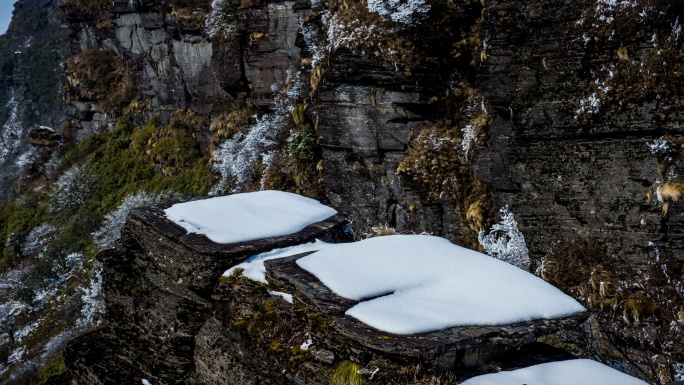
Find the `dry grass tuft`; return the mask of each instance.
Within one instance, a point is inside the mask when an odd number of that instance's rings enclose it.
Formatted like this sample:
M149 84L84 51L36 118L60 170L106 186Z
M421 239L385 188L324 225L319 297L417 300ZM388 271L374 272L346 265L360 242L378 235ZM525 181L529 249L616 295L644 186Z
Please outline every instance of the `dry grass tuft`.
M362 369L361 365L348 360L341 363L334 372L332 376L330 381L330 385L363 385L364 381L363 376L359 374L359 370Z
M684 192L684 183L680 182L665 182L657 188L656 192L658 199L661 203L665 203L674 202L678 201Z

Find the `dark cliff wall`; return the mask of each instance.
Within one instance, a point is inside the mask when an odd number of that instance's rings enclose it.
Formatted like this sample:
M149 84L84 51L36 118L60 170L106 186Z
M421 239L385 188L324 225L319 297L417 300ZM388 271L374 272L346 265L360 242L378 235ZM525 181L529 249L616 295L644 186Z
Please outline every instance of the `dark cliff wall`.
M66 108L77 139L109 128L120 114L131 113L140 123L158 114L165 120L177 110L191 110L215 119L226 105L241 109L250 104L271 115L280 113L272 101L292 84L293 73L312 80L306 96L298 95L288 109L303 104L307 120L316 125L319 190L312 188L348 214L360 232L382 223L403 231L428 231L476 247L477 230L497 220L496 209L508 205L515 214L535 258L551 252L560 238L592 237L611 246L611 251L634 260L643 260L656 247L676 253L681 247L676 203L664 216L661 202L646 197L664 181L678 181L676 165L663 171L663 160L647 146L667 132L676 136L681 123L680 91L659 91L666 77L670 83L680 81L675 69L654 63L654 51L676 57L682 44L670 41L678 11L671 5L648 1L637 5L558 1L518 2L459 2L444 8L436 3L426 21L389 27L371 14L330 3L328 11L295 2L272 4L245 3L234 7L237 30L226 39L211 35L204 23L212 17L208 2L183 3L167 2L153 3L117 2L94 23L86 12L66 1L75 53L105 48L124 59L136 90L109 114L95 96L84 97L73 90L81 86L73 81ZM435 171L406 161L412 150L418 157L426 144L414 139L428 126L427 138L449 137L453 146L468 147L465 153L434 150L434 157L460 157L456 164ZM206 152L213 153L223 142L212 125L197 126L194 133ZM378 32L353 36L351 17L364 17ZM283 139L292 128L286 115L275 145L282 153L288 145ZM241 179L227 192L265 187ZM255 170L270 168L265 160L254 156L247 160ZM407 42L402 47L387 37L393 30L401 32ZM475 206L482 207L477 221L465 214ZM189 11L203 22L192 23L180 17ZM428 183L420 176L431 173L442 183ZM645 76L658 79L631 86ZM627 58L617 53L623 48Z
M655 311L644 298L614 290L607 295L585 287L614 267L609 283L644 276L611 255L644 265L668 256L682 259L681 164L683 156L681 135L684 58L680 24L681 2L585 0L491 1L405 1L409 16L394 9L369 9L364 1L157 0L149 1L61 0L54 2L21 1L15 18L37 12L35 24L54 44L65 42L56 38L68 32L70 54L44 46L64 68L64 85L43 67L26 71L44 51L0 57L2 68L5 104L14 99L28 122L60 127L65 147L28 150L29 123L4 125L2 144L13 151L3 167L0 200L6 199L22 171L16 160L31 151L30 171L19 187L37 196L16 204L34 210L32 220L0 225L7 238L5 252L21 248L8 240L47 222L82 240L72 252L97 253L92 234L124 198L141 191L157 195L172 190L186 194L227 193L269 188L291 191L320 199L349 215L350 224L360 238L371 232L429 232L479 250L478 231L498 222L498 209L508 205L518 222L539 273L576 269L576 282L563 282L565 290L602 308L618 306L612 315L637 324L645 308L654 323L677 320L680 309L664 303ZM75 167L87 175L83 207L55 208L53 182ZM2 50L16 50L35 25L15 21L9 35L0 39ZM577 254L568 244L589 255L581 269L562 263L543 265L540 261ZM51 91L37 94L24 80L39 74ZM49 131L36 131L34 142L56 143ZM658 298L667 297L673 288L668 277ZM44 173L50 155L63 155ZM17 262L23 253L13 251L6 260Z
M50 0L17 1L8 31L0 37L0 107L0 167L3 171L0 175L0 202L3 202L15 194L14 190L18 183L20 176L36 174L47 160L47 154L29 146L29 132L33 125L48 126L58 131L63 120L63 104L61 98L63 75L60 64L70 54L69 49L68 29L61 11L55 2Z
M649 189L655 190L658 182L678 179L676 169L663 175L656 156L647 145L667 133L675 135L682 129L681 95L674 85L672 90L659 90L657 85L638 83L639 76L661 77L662 65L677 66L673 63L658 63L655 69L648 56L668 49L646 39L667 40L676 21L677 14L655 15L652 6L661 11L668 8L645 2L633 8L617 5L612 13L601 3L585 2L540 1L532 3L491 1L485 12L481 35L488 40L487 59L478 71L478 87L486 97L494 115L487 144L477 151L473 162L479 177L495 187L499 204L510 204L520 220L531 250L537 254L549 253L554 242L563 236L594 237L603 241L620 255L641 261L648 255L649 241L679 257L681 246L677 229L680 218L676 207L664 218L658 201L647 198ZM592 95L598 100L595 108L579 111ZM629 58L619 58L620 47L629 51ZM602 14L615 18L612 22L601 22ZM642 19L634 14L644 11ZM634 71L640 75L625 74Z

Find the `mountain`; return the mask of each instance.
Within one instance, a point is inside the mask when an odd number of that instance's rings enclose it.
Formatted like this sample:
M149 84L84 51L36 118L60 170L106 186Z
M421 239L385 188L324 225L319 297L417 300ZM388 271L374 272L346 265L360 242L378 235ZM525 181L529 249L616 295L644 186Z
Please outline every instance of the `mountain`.
M346 215L357 239L385 231L432 233L469 248L496 254L496 236L505 235L523 246L532 270L581 301L594 315L589 329L558 337L576 353L595 356L651 381L670 381L681 375L684 348L673 342L681 339L684 220L679 199L682 194L683 49L681 25L684 9L681 1L643 0L471 0L266 1L258 0L86 0L18 1L9 33L0 37L0 120L4 123L0 135L0 237L5 243L0 264L3 268L1 363L2 380L15 381L55 354L41 348L65 331L74 336L96 326L99 315L88 299L98 297L101 264L95 255L114 245L130 209L167 199L272 189L294 192L323 201ZM619 349L596 351L591 332L606 334ZM30 340L15 337L20 329L35 337Z

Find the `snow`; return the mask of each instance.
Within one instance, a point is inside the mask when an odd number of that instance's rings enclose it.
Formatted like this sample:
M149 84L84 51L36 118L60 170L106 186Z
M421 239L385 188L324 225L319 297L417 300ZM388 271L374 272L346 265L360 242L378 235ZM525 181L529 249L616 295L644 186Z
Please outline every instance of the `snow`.
M292 294L282 292L278 291L269 291L269 294L282 297L285 301L291 304L293 304L293 298Z
M425 235L393 235L363 240L359 242L336 245L299 259L297 264L317 277L336 294L349 299L360 300L373 297L377 298L360 302L345 313L381 331L399 334L411 334L467 325L500 325L542 318L556 318L584 311L580 304L540 278L506 263L477 252L457 246L442 238Z
M252 280L264 283L268 283L266 277L266 270L264 265L264 261L269 259L282 258L302 253L321 250L336 245L317 240L315 242L294 246L276 249L252 256L241 263L224 272L223 276L231 276L236 269L243 269L242 275Z
M323 205L318 201L295 194L278 191L268 190L249 193L236 194L176 204L165 210L167 217L190 233L204 234L211 240L218 243L236 243L254 240L287 235L300 231L309 225L326 219L336 214L336 210Z
M661 137L651 143L647 143L647 145L651 151L652 155L657 155L666 156L672 151L673 143L663 137Z
M676 363L672 365L675 373L674 380L677 381L684 381L684 363Z
M647 383L592 360L583 359L565 361L542 364L522 369L483 375L465 381L461 385L492 385L515 384L542 385L647 385Z
M307 341L304 342L300 345L300 349L306 351L313 343L313 341L310 335L308 333L307 335Z
M488 255L506 262L525 270L529 270L529 252L523 235L518 228L513 213L509 211L508 205L500 209L501 217L501 222L492 226L488 235L481 229L478 235L478 241L483 247Z
M431 7L423 0L368 0L367 5L368 12L376 13L384 17L389 17L392 21L408 25L414 25L417 19L428 12Z

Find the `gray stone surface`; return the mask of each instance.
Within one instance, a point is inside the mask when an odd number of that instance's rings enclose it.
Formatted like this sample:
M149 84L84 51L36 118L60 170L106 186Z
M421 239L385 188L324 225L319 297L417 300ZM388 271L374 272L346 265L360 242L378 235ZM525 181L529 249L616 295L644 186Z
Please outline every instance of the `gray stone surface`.
M357 342L364 347L388 356L420 358L431 356L439 357L437 366L443 370L452 368L455 364L456 357L467 366L483 365L497 355L487 358L489 353L498 349L502 351L513 349L535 341L537 337L566 329L571 329L588 317L588 313L584 312L556 319L542 319L508 325L456 327L438 331L408 335L396 335L375 329L345 314L344 312L359 302L337 296L314 276L302 269L296 264L296 260L310 253L265 261L268 279L272 286L291 293L315 312L329 317L334 321L333 326L340 334ZM455 361L449 365L445 363Z
M251 255L277 248L307 242L317 238L328 239L341 231L345 219L339 215L311 225L293 235L236 244L216 244L202 235L190 234L166 218L162 210L177 202L167 202L148 208L135 210L130 215L115 249L100 253L99 258L104 264L103 276L104 280L103 291L106 309L105 321L97 331L72 342L66 355L70 370L63 383L84 384L111 384L134 383L146 378L154 383L175 384L209 383L216 384L231 384L270 383L257 381L260 377L251 375L248 368L236 367L225 362L222 357L230 357L229 361L242 362L251 355L247 342L237 335L235 331L217 329L215 302L211 296L223 272ZM221 351L216 349L222 342L239 344L242 350ZM234 371L221 374L213 371L226 365Z

